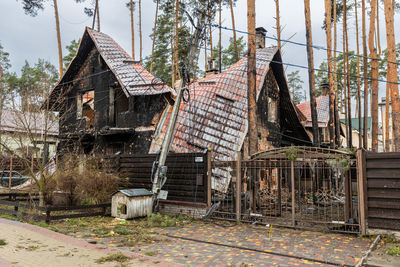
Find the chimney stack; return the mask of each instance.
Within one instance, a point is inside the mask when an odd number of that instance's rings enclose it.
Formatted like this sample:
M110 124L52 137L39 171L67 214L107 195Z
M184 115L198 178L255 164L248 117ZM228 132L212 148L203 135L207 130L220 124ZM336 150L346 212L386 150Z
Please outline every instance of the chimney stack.
M258 27L257 29L256 27L256 48L265 48L265 38L267 30L264 30L266 29L262 27Z
M216 65L215 63L215 59L209 59L208 62L208 64L206 72L206 77L209 77L213 75L218 73L218 71L215 65Z
M321 91L323 92L321 92L323 96L329 95L330 89L329 83L325 83L327 82L323 83L319 86L321 86Z

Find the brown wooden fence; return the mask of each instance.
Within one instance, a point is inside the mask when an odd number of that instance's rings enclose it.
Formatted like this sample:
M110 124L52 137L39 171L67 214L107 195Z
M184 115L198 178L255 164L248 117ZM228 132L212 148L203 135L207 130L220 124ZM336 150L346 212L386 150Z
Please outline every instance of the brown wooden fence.
M162 189L168 191L168 200L207 203L207 153L172 153L168 155L166 165L168 168L167 175L168 179ZM151 190L152 185L151 176L153 163L158 156L154 154L132 155L121 155L105 158L105 166L117 171L122 178L127 178L127 183L123 186L126 188L145 188Z
M400 153L382 153L364 152L362 156L363 167L359 169L361 176L363 176L365 190L366 190L365 198L364 202L366 205L365 209L359 212L365 212L365 217L367 220L367 225L369 229L373 228L393 230L400 230Z

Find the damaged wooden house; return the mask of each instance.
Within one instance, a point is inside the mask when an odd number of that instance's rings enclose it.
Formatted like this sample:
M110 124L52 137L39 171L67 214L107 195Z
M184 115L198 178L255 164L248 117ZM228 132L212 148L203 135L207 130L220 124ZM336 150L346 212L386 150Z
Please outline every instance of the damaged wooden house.
M51 92L49 96L50 109L59 112L59 136L60 140L58 150L59 154L74 152L82 154L107 154L124 153L129 154L148 153L153 135L163 112L169 104L173 102L175 91L157 79L138 62L134 62L127 52L116 43L112 38L105 34L86 27L76 55L61 78Z
M237 151L242 151L246 157L247 145L247 114L248 110L247 97L247 57L244 57L224 72L218 73L212 69L208 70L207 76L189 85L190 102L181 104L174 136L170 149L175 152L197 152L212 149L213 160L235 160L237 156ZM291 100L282 62L281 53L278 47L265 47L264 28L258 28L257 52L257 110L258 152L278 147L294 145L311 145L310 138L300 121L294 105ZM165 113L158 126L150 151L154 153L160 149L169 119L169 113ZM214 177L220 176L221 179L229 179L228 174L224 173L215 173ZM213 179L213 190L218 187ZM222 182L225 189L228 183Z

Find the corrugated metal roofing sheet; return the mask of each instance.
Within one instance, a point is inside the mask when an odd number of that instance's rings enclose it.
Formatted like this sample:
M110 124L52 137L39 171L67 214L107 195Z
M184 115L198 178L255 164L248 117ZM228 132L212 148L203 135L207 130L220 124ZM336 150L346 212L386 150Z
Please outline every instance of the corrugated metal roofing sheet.
M190 85L191 98L189 103L182 103L178 117L174 139L171 145L171 151L180 152L198 151L211 148L217 160L229 160L235 158L235 151L240 150L247 131L247 57L244 57L226 71L198 81ZM268 47L270 48L257 49L257 95L260 93L265 77L270 68L270 63L278 51L278 47ZM150 152L156 152L163 138L162 134L157 140L153 142ZM168 118L164 121L162 131L164 134L169 121Z
M149 196L154 195L149 190L141 188L142 189L125 189L114 192L113 195L118 192L120 192L129 197L142 196Z

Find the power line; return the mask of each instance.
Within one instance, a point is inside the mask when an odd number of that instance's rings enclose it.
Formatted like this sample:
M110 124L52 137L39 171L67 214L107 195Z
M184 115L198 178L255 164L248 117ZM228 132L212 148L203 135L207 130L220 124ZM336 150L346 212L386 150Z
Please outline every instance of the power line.
M311 47L318 50L322 50L336 52L340 54L343 54L343 52L339 50L329 49L325 47L321 46L311 45ZM304 43L298 42L293 41L284 39L280 39L281 42L289 43L292 44L305 47L308 47L308 45ZM233 31L233 28L225 27L227 26L220 26L216 24L209 24L213 27L214 27L220 28L226 30ZM235 31L243 34L250 35L251 35L251 33L244 31L235 29ZM278 39L274 37L269 36L265 35L267 36L262 36L266 39L270 39L273 40L278 41ZM385 59L377 58L372 58L367 56L366 58L372 60L382 61ZM353 54L348 56L353 57L359 57L364 58L364 56L362 55L357 54ZM400 62L395 62L387 61L387 63L395 64L400 66Z

